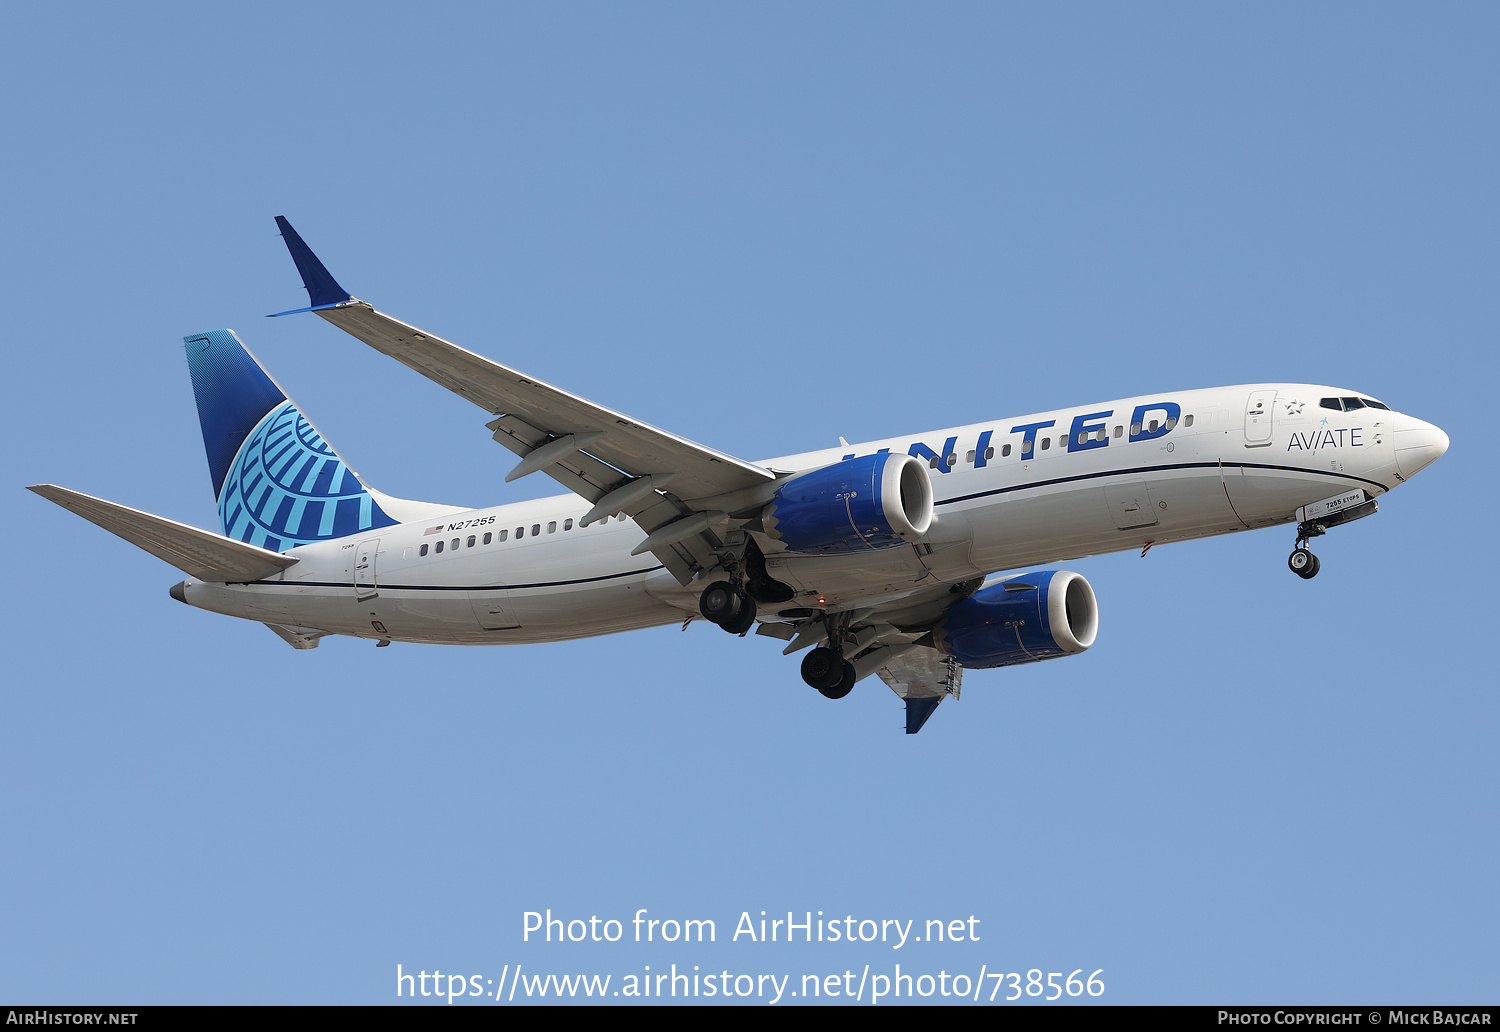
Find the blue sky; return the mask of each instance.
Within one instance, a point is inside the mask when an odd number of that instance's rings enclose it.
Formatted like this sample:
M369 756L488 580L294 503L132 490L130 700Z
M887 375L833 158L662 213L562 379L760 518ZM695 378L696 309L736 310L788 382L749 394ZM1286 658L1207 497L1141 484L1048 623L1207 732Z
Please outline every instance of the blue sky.
M498 978L503 968L623 975L668 967L802 973L1103 970L1107 1002L1495 1002L1498 708L1489 649L1495 558L1489 386L1496 376L1498 16L1491 5L325 5L8 7L1 166L8 349L5 684L0 696L0 999L34 1002L393 1003L395 967ZM208 528L217 524L180 337L230 325L371 483L396 495L479 506L553 492L543 477L503 485L511 457L488 440L483 413L314 318L261 318L306 302L271 217L287 215L346 287L392 314L631 415L748 458L1155 391L1279 379L1344 384L1444 426L1452 450L1367 519L1320 540L1321 576L1303 583L1284 568L1292 532L1275 530L1076 562L1103 606L1099 643L1085 655L1017 670L974 672L919 736L904 737L898 700L872 680L838 704L816 697L770 639L735 640L705 625L509 650L390 647L335 640L301 654L257 625L183 608L166 595L178 572L20 489L50 481ZM726 942L743 910L907 920L979 917L980 941L905 946ZM549 908L563 916L714 918L713 945L522 943L522 913Z

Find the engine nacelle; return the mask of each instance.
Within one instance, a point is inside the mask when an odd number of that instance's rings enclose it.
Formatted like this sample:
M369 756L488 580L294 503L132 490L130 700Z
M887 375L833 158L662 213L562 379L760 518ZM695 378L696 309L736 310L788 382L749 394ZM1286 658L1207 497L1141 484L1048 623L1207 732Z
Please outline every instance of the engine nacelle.
M982 589L949 611L933 630L934 646L967 668L987 668L1035 662L1086 651L1095 641L1098 623L1098 608L1092 588L1081 575L1067 571L1036 571Z
M933 516L933 492L926 465L912 456L882 453L848 459L801 475L784 484L760 515L764 534L785 544L791 551L815 554L839 553L889 548L918 538L929 529Z

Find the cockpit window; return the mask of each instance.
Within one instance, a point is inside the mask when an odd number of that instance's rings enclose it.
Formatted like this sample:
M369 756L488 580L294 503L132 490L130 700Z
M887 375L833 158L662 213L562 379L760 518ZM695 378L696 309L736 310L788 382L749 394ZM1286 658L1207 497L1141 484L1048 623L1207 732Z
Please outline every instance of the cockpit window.
M1363 401L1365 405L1369 407L1387 411L1390 411L1387 405L1378 401L1372 399L1364 398Z
M1358 397L1345 397L1340 400L1342 400L1345 411L1353 411L1365 407L1365 403Z
M1320 408L1329 409L1336 411L1342 411L1343 406L1338 398L1322 398L1320 401Z

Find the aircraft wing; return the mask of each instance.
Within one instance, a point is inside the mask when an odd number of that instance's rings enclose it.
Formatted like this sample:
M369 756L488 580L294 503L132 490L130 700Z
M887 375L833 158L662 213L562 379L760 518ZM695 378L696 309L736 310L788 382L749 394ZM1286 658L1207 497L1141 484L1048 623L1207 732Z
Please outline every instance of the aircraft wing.
M296 563L298 559L54 485L30 485L29 490L96 524L191 575L202 580L223 583L243 583L271 576Z
M658 543L651 549L684 584L691 576L690 565L712 554L713 541L698 539L727 520L729 509L754 504L777 477L771 471L651 426L567 392L397 320L352 297L335 280L282 216L276 219L308 290L313 312L377 350L397 360L497 417L487 424L496 441L523 458L506 480L539 470L546 473L569 490L606 507L590 513L586 522L623 510ZM688 533L676 536L673 525Z
M876 673L906 703L906 734L916 734L945 697L959 695L963 668L950 658L930 648L918 647L893 653L893 658L877 668Z

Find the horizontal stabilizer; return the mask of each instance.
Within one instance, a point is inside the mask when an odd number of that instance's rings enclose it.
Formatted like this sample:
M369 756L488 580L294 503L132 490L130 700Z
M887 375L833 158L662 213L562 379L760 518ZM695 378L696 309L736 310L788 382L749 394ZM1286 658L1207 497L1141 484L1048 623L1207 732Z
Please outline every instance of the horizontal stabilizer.
M296 563L297 559L180 523L50 484L29 486L29 490L98 525L194 577L211 582L242 583L261 579L275 574Z

